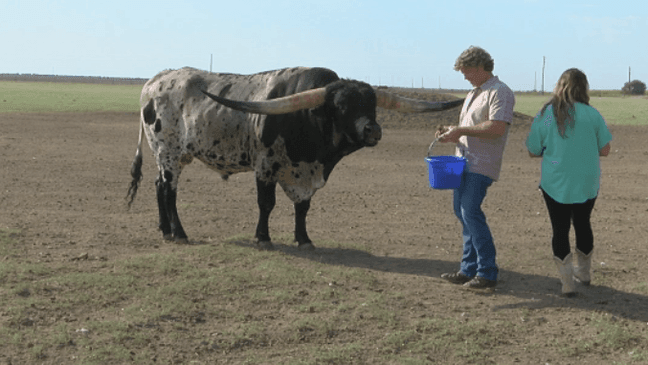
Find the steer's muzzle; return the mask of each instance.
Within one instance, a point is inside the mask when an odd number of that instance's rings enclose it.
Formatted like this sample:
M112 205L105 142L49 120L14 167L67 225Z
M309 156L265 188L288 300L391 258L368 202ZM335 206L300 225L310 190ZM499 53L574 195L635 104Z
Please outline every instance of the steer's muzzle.
M363 138L365 145L371 147L376 145L382 136L382 131L381 127L377 124L368 124L364 127L363 134Z

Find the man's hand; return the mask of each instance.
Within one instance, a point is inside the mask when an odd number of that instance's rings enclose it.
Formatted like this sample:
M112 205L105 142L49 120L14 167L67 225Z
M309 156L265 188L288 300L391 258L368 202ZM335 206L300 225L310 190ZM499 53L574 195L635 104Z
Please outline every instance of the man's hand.
M448 131L451 127L449 126L439 125L437 128L435 135L435 138L437 138L441 135Z
M435 138L438 138L439 142L446 143L457 143L461 135L455 126L439 126L435 134Z

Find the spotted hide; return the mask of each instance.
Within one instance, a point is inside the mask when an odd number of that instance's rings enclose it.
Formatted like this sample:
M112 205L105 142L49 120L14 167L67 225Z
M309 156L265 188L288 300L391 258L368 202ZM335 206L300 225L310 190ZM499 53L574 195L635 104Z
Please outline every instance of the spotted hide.
M187 243L187 236L180 222L176 206L178 179L184 166L197 159L226 178L234 173L255 171L259 217L255 236L261 247L271 248L268 220L276 199L275 195L277 182L295 205L295 238L300 248L314 248L306 230L306 217L313 194L324 186L335 165L345 156L363 147L376 145L383 134L376 120L376 106L420 112L442 110L460 105L461 101L430 103L401 98L378 90L363 82L339 79L336 73L328 69L299 67L247 75L212 73L190 68L163 71L146 83L141 94L140 136L136 155L131 171L133 179L128 194L130 205L135 197L142 174L142 140L145 135L160 171L155 183L159 212L159 226L165 239Z

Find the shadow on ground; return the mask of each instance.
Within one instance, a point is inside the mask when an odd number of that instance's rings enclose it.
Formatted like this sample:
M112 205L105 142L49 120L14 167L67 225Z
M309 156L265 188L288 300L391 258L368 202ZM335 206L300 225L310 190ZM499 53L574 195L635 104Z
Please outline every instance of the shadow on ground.
M637 311L636 308L641 308L643 303L648 303L648 296L621 291L610 287L595 285L577 287L578 295L572 298L560 297L560 283L559 278L522 273L505 269L500 272L498 285L494 290L474 291L477 295L504 295L519 298L519 302L494 306L491 310L495 311L519 308L538 309L552 307L565 307L604 312L623 318L648 322L648 311ZM431 277L443 282L440 277L441 273L457 270L459 263L442 260L376 256L359 249L318 247L313 251L301 251L297 246L273 243L275 250L281 253L325 264L367 269L400 274ZM230 243L256 249L256 244L251 240L241 240Z

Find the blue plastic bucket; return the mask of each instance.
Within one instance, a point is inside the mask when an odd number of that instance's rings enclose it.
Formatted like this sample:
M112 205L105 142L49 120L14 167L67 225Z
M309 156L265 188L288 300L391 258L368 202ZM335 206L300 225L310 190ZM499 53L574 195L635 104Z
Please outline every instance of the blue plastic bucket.
M431 188L436 189L457 189L460 185L463 172L466 164L466 160L464 157L450 156L429 156L424 159L428 162L429 178L429 183Z

